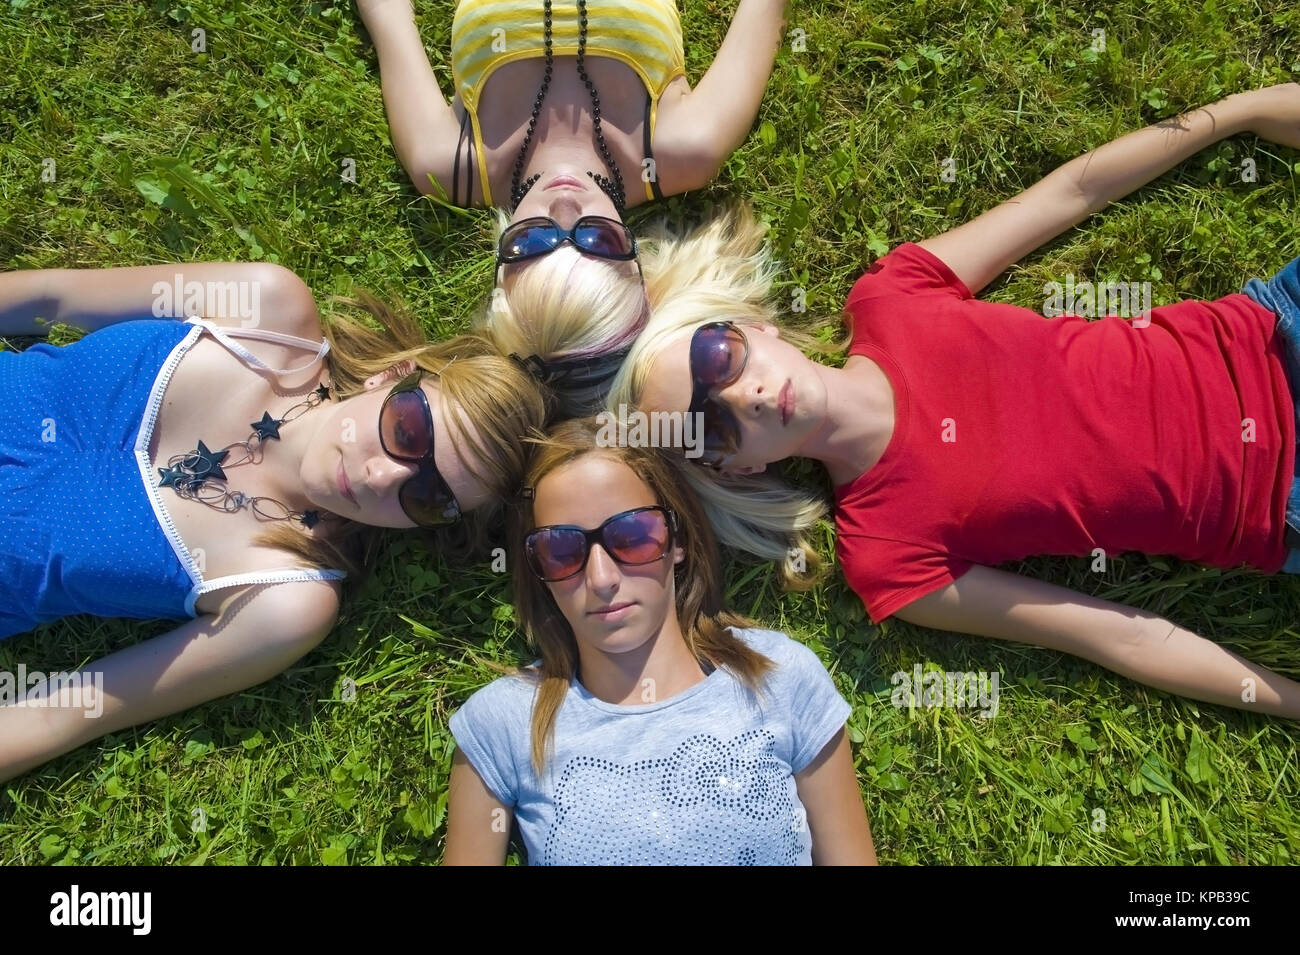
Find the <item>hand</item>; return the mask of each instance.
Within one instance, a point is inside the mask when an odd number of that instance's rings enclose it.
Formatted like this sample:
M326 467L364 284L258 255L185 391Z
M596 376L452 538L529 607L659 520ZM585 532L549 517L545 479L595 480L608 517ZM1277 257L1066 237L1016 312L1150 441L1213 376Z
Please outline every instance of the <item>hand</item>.
M1300 83L1287 83L1236 95L1247 114L1246 129L1258 136L1271 142L1290 147L1300 149Z

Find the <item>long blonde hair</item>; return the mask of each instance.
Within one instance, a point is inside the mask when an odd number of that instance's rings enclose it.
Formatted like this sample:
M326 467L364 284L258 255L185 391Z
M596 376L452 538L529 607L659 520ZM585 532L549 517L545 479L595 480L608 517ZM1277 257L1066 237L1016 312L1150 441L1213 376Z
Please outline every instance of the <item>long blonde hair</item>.
M482 335L468 334L430 343L419 323L403 311L363 291L353 297L332 300L346 310L322 318L323 331L330 344L328 360L332 390L341 400L363 392L366 379L406 360L438 378L445 400L462 413L449 415L454 451L468 472L490 489L490 502L467 513L452 527L422 531L431 547L456 560L483 552L490 528L499 525L501 503L515 494L523 476L527 451L523 436L545 425L546 409L543 394L532 379L514 363L501 357ZM306 566L343 568L353 578L362 576L383 529L348 521L329 536L310 536L288 525L279 525L259 536L258 542L290 551Z
M656 307L611 384L606 399L607 414L617 414L620 409L636 409L655 361L668 342L708 322L723 320L779 326L783 337L807 353L829 356L844 351L845 341L825 342L806 332L785 326L769 295L778 266L764 242L765 230L746 205L733 204L681 239L668 235L654 243ZM764 474L726 477L708 468L693 465L683 470L684 478L701 500L720 542L766 559L779 561L783 584L792 589L807 589L820 578L824 564L812 542L811 531L828 514L824 496L797 489Z
M676 513L678 530L674 542L685 550L685 559L674 568L677 621L690 650L699 662L727 668L743 683L756 691L773 662L741 641L727 628L754 626L750 620L725 609L721 563L716 542L700 503L679 476L686 465L655 448L600 447L601 426L595 418L571 419L555 427L547 436L535 438L536 449L527 471L526 486L534 488L549 473L589 453L609 456L628 466L651 490L658 503ZM541 655L540 667L530 673L539 683L531 718L531 761L539 774L543 771L553 736L556 717L578 668L578 648L572 629L555 603L548 586L529 571L522 540L535 525L532 500L525 499L511 513L509 523L509 551L514 573L514 601L519 624ZM575 488L574 493L587 493L587 489Z

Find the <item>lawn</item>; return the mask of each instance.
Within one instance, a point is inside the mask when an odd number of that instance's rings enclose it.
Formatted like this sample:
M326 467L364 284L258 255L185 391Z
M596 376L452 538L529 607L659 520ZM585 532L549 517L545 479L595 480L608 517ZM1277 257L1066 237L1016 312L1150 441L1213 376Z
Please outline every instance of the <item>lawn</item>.
M0 261L4 268L88 267L193 260L273 260L298 271L324 302L355 284L404 297L435 336L462 328L485 299L493 276L489 214L442 207L418 196L393 157L373 50L350 3L0 0ZM682 223L729 196L747 196L767 222L784 264L779 295L808 303L797 317L831 334L850 284L876 255L968 220L1075 156L1123 132L1230 94L1300 76L1300 6L1280 0L1081 3L791 1L787 38L752 135L710 190L633 212L632 225L665 213ZM854 708L850 726L859 776L882 862L972 864L1284 864L1300 856L1300 735L1295 724L1169 697L1057 652L867 621L859 600L837 576L807 594L782 594L769 566L730 558L728 579L735 607L812 645ZM446 567L412 539L394 533L368 581L352 587L336 631L288 673L257 688L89 745L0 787L0 861L15 863L408 863L440 860L451 752L448 715L502 665L530 659L513 623L506 576L483 565ZM1067 276L1151 282L1156 304L1235 293L1249 277L1270 275L1297 254L1300 155L1242 135L1210 149L1010 269L983 297L1041 309L1044 284ZM1127 555L1093 573L1090 559L1038 559L1014 569L1163 615L1294 678L1300 677L1300 581ZM70 670L170 625L75 618L0 643L0 669ZM890 675L914 668L999 673L1000 709L988 720L964 708L896 709ZM690 79L698 80L724 33L735 3L680 0ZM452 0L416 0L421 31L446 91ZM824 488L820 469L800 463L790 478ZM1254 160L1256 180L1242 181L1242 160ZM832 556L829 525L820 544Z

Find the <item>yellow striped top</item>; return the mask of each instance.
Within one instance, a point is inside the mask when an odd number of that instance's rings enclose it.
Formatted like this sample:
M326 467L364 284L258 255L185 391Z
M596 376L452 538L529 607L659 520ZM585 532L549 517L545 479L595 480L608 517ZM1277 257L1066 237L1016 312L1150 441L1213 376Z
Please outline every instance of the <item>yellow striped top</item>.
M503 64L517 60L545 56L543 0L460 0L453 17L451 50L454 81L472 124L485 204L492 205L486 170L486 161L477 114L478 98L490 74ZM610 57L626 64L639 75L650 96L649 136L653 136L658 100L671 81L685 72L682 30L675 0L587 0L586 55ZM552 49L554 56L575 56L578 50L579 20L577 0L552 0ZM652 185L646 182L646 198L653 198Z

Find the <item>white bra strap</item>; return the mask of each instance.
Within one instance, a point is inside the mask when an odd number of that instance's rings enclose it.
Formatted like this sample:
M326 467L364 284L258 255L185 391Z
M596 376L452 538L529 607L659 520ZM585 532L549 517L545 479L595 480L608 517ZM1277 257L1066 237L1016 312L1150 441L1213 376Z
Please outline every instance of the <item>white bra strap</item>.
M207 593L231 587L304 581L319 581L340 580L346 578L346 572L339 570L286 569L258 571L215 578L194 588L187 599L186 610L191 616L195 615L195 605L199 597Z
M266 370L280 376L289 375L312 368L324 359L330 348L328 340L314 341L271 331L247 328L223 328L206 319L192 318L190 322L201 326L211 333L225 346L252 366ZM279 369L272 368L234 341L232 337L250 338L315 351L315 356L305 364L293 368Z

